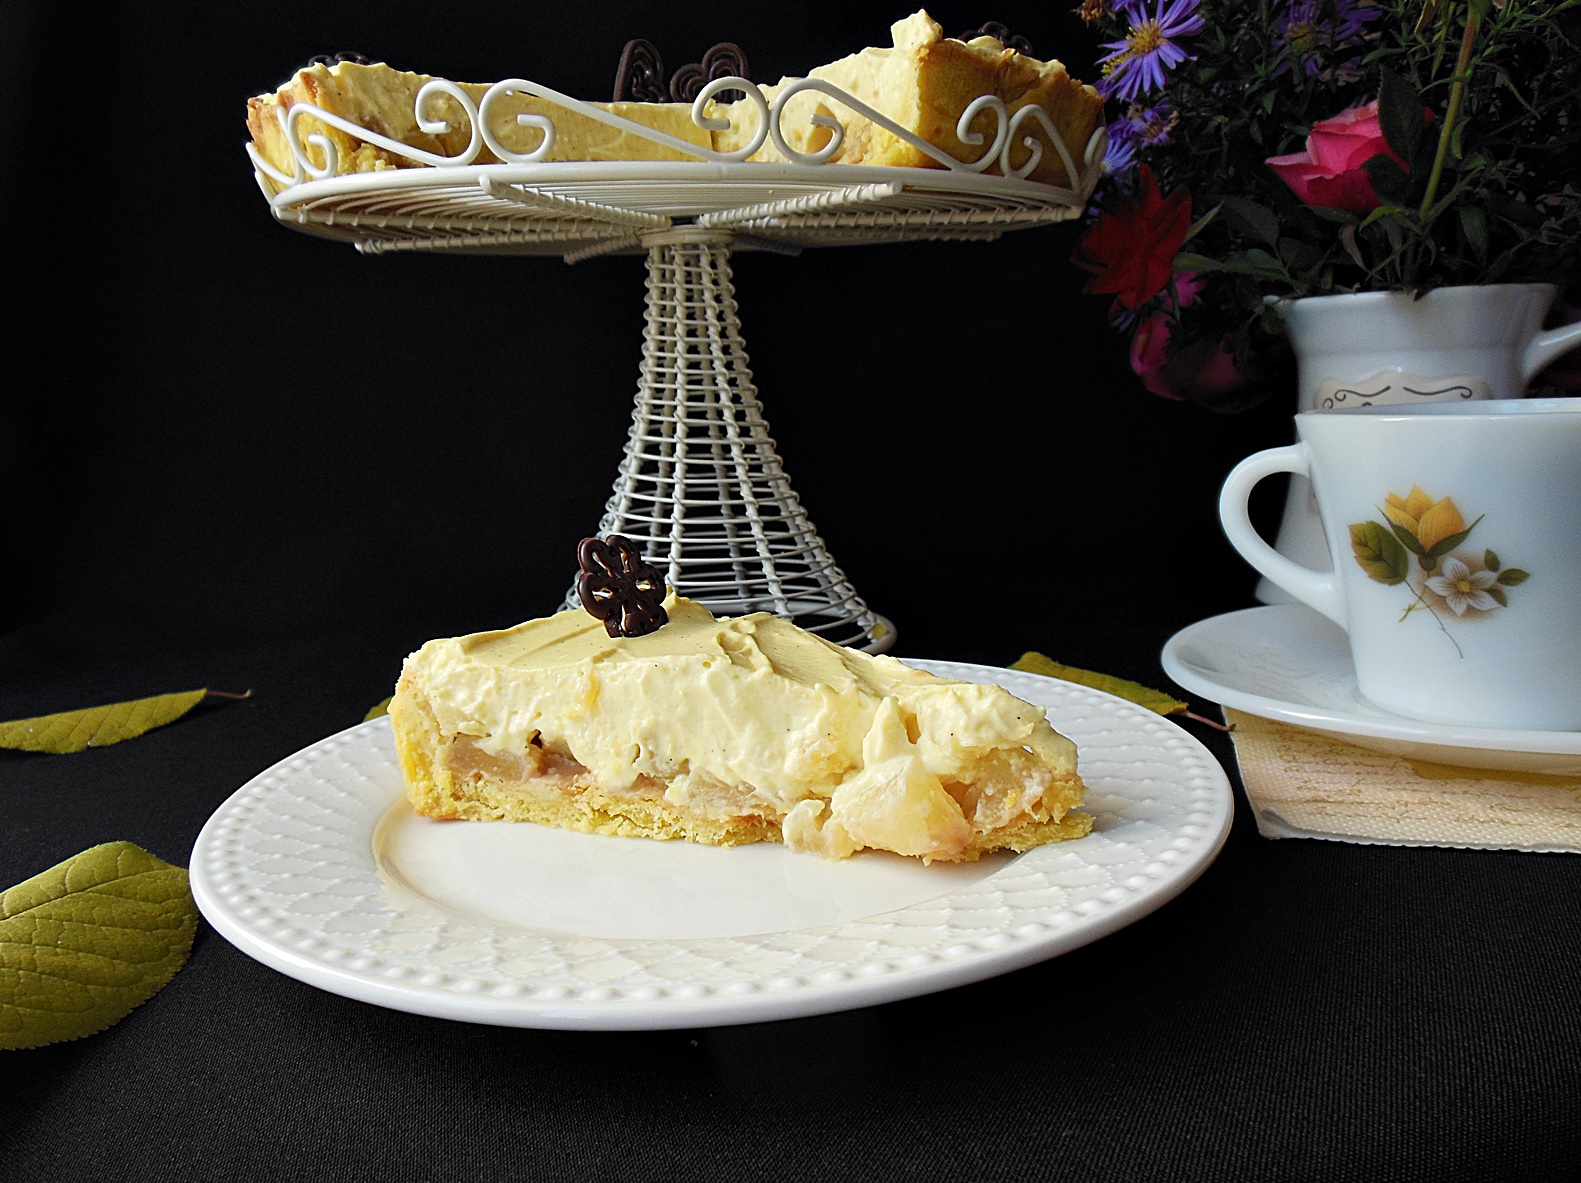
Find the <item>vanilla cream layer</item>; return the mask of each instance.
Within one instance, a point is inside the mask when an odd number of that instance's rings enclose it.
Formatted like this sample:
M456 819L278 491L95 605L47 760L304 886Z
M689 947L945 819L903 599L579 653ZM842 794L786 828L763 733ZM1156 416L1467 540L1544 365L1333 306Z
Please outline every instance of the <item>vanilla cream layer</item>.
M965 845L975 831L957 799L980 772L1016 768L1021 776L996 775L994 790L1007 796L1001 809L973 808L977 818L1016 816L1037 806L1050 780L1075 774L1075 746L1051 727L1042 710L998 688L945 679L832 644L766 613L716 620L702 605L670 595L668 625L642 638L610 638L595 618L576 609L504 630L430 642L408 659L403 679L426 698L444 736L464 735L489 754L521 757L532 743L575 760L611 789L626 788L643 775L668 781L666 798L679 806L721 785L750 787L755 801L783 818L787 843L837 856L863 846L942 856Z

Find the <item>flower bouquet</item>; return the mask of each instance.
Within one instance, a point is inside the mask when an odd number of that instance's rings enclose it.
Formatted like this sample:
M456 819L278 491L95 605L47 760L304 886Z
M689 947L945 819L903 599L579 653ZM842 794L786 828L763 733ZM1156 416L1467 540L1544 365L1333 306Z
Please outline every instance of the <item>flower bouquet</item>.
M1152 392L1228 411L1251 406L1289 382L1288 349L1275 300L1364 291L1424 292L1441 286L1543 281L1581 302L1581 0L1085 0L1078 12L1107 39L1099 88L1114 104L1105 172L1073 261L1093 274L1086 290L1112 296L1111 320L1131 336L1131 364Z

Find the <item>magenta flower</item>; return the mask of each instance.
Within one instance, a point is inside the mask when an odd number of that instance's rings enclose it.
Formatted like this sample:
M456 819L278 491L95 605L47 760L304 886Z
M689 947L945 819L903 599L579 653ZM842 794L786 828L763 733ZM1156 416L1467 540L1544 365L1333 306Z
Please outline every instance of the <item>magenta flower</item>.
M1317 122L1308 136L1304 152L1266 159L1265 163L1280 177L1303 203L1346 211L1361 217L1382 204L1364 167L1366 161L1381 153L1403 167L1408 166L1389 145L1382 131L1377 100ZM1424 123L1432 123L1432 112L1424 108Z
M1136 102L1142 95L1163 88L1168 70L1191 57L1176 43L1176 39L1199 32L1205 27L1198 10L1200 0L1155 0L1152 17L1147 16L1145 7L1140 1L1125 12L1132 20L1129 33L1123 41L1107 43L1102 47L1116 51L1103 59L1104 76L1096 87L1105 97L1116 96L1128 102Z

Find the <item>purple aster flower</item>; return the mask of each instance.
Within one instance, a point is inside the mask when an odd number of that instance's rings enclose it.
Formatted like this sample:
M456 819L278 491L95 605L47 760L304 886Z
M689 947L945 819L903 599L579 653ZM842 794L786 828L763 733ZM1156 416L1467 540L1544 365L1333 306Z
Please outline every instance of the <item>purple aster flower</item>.
M1106 151L1102 167L1105 174L1116 175L1124 173L1134 164L1137 150L1136 129L1129 118L1122 118L1109 124L1107 130L1108 134Z
M1134 129L1134 138L1139 148L1149 148L1166 145L1171 142L1171 134L1180 122L1179 114L1167 100L1161 99L1151 107L1145 108L1133 106L1126 115Z
M1142 0L1136 0L1135 7L1126 11L1131 23L1129 33L1123 41L1107 43L1102 47L1116 51L1103 59L1104 75L1096 88L1105 96L1115 96L1133 103L1142 95L1163 87L1167 71L1190 57L1176 42L1176 38L1200 32L1205 25L1197 10L1201 0L1155 0L1152 16L1147 16Z
M1318 0L1290 0L1286 14L1274 23L1275 46L1281 51L1281 59L1275 74L1283 74L1297 68L1307 75L1315 75L1322 70L1322 57L1337 47L1353 43L1376 12L1359 6L1358 0L1329 0L1326 4ZM1344 69L1349 63L1334 63Z
M1103 165L1104 171L1111 175L1121 174L1130 168L1141 151L1170 143L1172 132L1179 122L1179 115L1166 100L1161 100L1151 107L1131 106L1124 116L1110 122L1108 126L1108 144Z

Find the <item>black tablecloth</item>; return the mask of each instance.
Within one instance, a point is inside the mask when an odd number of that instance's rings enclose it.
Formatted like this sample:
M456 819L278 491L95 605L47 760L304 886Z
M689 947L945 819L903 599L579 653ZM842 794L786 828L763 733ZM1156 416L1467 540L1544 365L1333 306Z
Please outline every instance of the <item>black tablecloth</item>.
M17 883L94 844L123 838L184 865L202 823L238 786L279 759L361 720L420 642L543 615L565 594L577 541L596 526L628 426L642 330L643 264L400 253L374 258L293 231L273 218L244 157L244 103L314 55L345 50L465 81L523 76L588 99L603 97L626 39L652 38L675 67L732 38L766 81L886 40L892 12L807 0L752 6L321 0L233 6L157 0L95 12L36 0L0 3L0 220L9 228L7 374L0 400L0 720L203 686L255 693L121 745L67 757L0 752L0 887ZM336 1179L747 1178L1419 1179L1564 1177L1581 1152L1580 861L1571 857L1262 840L1241 801L1227 847L1193 887L1132 926L1054 960L964 988L851 1013L715 1030L605 1035L504 1029L415 1017L330 995L263 967L202 926L189 963L160 994L113 1028L82 1041L0 1056L0 1178ZM1064 662L1164 686L1157 652L1174 629L1251 603L1253 577L1223 541L1213 513L1218 484L1238 458L1292 438L1288 400L1225 416L1143 392L1109 312L1070 265L1075 225L969 241L735 256L735 283L755 378L793 483L840 567L876 610L896 620L900 655L1004 664L1033 648ZM1088 79L1101 52L1070 7L1007 0L991 8L941 3L947 33L1001 20ZM1222 760L1227 738L1186 723Z
M1575 921L1581 861L1563 856L1263 840L1242 798L1223 854L1186 893L1122 931L1050 961L971 986L856 1012L729 1028L625 1034L514 1030L412 1016L328 994L263 967L202 926L189 963L163 992L106 1033L0 1059L0 1175L20 1179L168 1174L172 1178L516 1179L521 1178L1181 1178L1404 1179L1565 1177L1581 1144L1574 1100L1581 1088L1581 931ZM254 688L253 701L211 706L139 740L66 758L0 753L6 823L0 841L0 878L14 883L95 842L126 838L183 865L206 816L251 774L358 718L391 680L404 638L360 634L171 656L93 620L52 617L0 641L4 685L79 703L136 681ZM1166 685L1153 656L1164 637L1142 629L1103 640L1051 629L1029 639L1036 647ZM1190 722L1187 726L1233 768L1227 737Z

